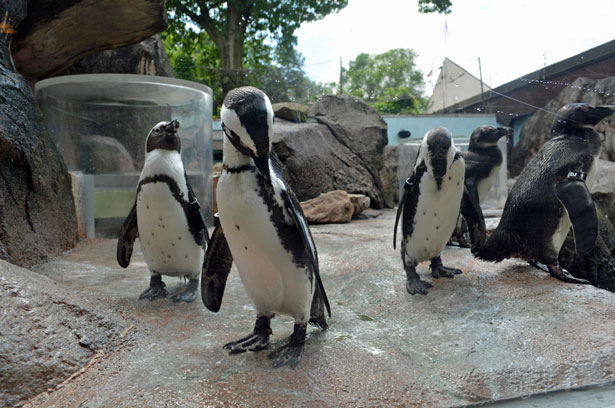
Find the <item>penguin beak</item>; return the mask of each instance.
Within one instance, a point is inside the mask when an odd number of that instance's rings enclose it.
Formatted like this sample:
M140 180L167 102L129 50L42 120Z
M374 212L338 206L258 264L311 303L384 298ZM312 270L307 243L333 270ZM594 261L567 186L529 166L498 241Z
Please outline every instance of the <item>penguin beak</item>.
M165 130L169 133L175 133L176 131L180 126L179 122L176 120L172 120L172 121L168 123L165 127Z
M596 106L595 110L595 114L594 114L598 119L597 123L608 116L615 114L615 105L603 105L599 106Z
M507 142L511 141L512 136L514 131L513 128L507 127L498 127L497 130L498 136L499 134L498 140L503 137L506 137Z

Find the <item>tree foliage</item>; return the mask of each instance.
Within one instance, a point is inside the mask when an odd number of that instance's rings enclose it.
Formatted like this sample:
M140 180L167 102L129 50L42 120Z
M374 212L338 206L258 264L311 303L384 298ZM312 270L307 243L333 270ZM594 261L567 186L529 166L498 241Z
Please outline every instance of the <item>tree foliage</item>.
M444 14L448 14L451 12L452 2L451 0L418 0L419 12L424 13L432 13L434 12Z
M217 49L219 61L219 76L224 94L234 87L247 83L248 75L243 63L250 66L250 62L260 65L276 61L278 66L295 65L298 59L294 48L296 44L295 30L304 22L315 21L346 6L348 0L231 0L227 1L183 0L167 0L171 32L177 33L179 39L197 38L201 35L193 27L205 31Z
M371 105L381 113L418 113L426 104L423 94L424 81L422 72L416 69L415 63L416 53L410 49L393 49L381 54L373 55L363 53L358 55L355 60L349 62L349 68L343 73L349 84L343 86L345 92L363 98Z

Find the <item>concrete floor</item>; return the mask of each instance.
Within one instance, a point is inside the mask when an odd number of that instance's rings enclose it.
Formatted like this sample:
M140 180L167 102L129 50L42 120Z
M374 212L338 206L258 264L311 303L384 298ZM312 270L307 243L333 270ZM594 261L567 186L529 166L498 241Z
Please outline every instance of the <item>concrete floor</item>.
M474 259L467 249L447 248L443 254L443 263L465 271L453 279L431 279L427 263L419 266L421 276L435 285L427 296L410 296L405 290L405 279L399 252L392 249L394 210L385 210L380 217L339 225L311 226L319 254L321 274L333 309L328 332L309 328L304 358L297 368L272 369L266 352L229 355L221 346L250 332L254 323L254 310L235 270L231 273L220 313L208 312L199 299L191 304L174 304L171 300L139 301L138 294L148 286L149 274L138 246L128 269L119 268L115 260L115 240L90 240L77 249L34 270L101 302L126 322L133 339L113 354L96 354L86 369L58 388L34 397L26 406L55 407L65 406L94 407L308 406L322 407L357 406L459 406L497 402L500 406L566 406L615 407L615 294L587 285L564 284L516 259L493 265ZM272 348L283 344L292 331L293 320L277 316L273 321ZM182 281L165 277L171 291L181 289ZM584 387L574 392L556 392Z

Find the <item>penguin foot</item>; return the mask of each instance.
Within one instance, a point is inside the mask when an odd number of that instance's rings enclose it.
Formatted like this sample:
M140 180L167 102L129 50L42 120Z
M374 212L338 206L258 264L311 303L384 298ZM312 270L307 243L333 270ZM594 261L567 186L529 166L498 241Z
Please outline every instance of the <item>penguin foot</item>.
M166 285L162 280L161 275L152 275L150 281L150 285L145 291L140 294L139 299L146 299L152 301L156 299L163 298L167 297L168 293L165 287Z
M440 256L437 256L431 260L430 268L433 277L438 278L443 277L452 278L456 275L462 273L462 271L458 269L454 268L450 268L443 266Z
M223 346L224 349L229 350L229 354L236 354L248 351L252 351L255 352L267 348L269 344L269 338L272 332L270 326L270 316L258 316L253 332L249 335L236 341L228 343Z
M547 265L538 261L534 260L530 260L529 262L528 260L529 265L548 273L550 273L550 271Z
M427 282L423 281L418 278L414 279L408 279L406 284L406 288L408 292L412 295L419 293L423 295L427 295L429 287L430 288L434 286Z
M466 236L466 234L463 235L458 237L457 240L460 248L471 248L471 244Z
M558 279L568 283L587 284L591 284L588 280L577 278L571 275L567 270L563 268L558 264L554 265L548 265L548 269L550 274Z
M307 326L306 324L295 324L293 333L290 337L289 343L275 350L267 356L273 360L273 368L278 368L287 365L294 369L299 363L303 357Z
M199 281L197 277L197 279L190 279L187 287L185 291L177 294L172 297L173 302L183 302L190 303L194 301L197 297L198 293L198 285Z

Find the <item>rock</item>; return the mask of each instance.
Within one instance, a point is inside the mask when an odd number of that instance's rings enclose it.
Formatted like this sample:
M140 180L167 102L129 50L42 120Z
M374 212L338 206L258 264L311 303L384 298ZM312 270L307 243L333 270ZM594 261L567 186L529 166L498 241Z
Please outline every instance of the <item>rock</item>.
M391 145L389 146L385 146L383 153L383 167L380 171L379 177L382 185L383 194L386 207L393 208L399 201L400 186L399 163L399 146L395 145Z
M596 182L591 191L594 201L599 204L604 213L615 229L615 163L604 160L599 160L598 165L598 171L596 177Z
M342 190L336 190L321 194L315 198L307 201L301 202L301 206L308 222L311 223L347 223L351 221L354 212L354 208L350 198L346 192Z
M153 36L133 45L104 51L87 56L70 67L64 74L72 75L77 74L104 73L125 73L174 77L174 73L160 35L157 34Z
M0 400L11 406L20 405L25 400L49 389L53 389L89 363L98 351L111 350L120 343L126 324L116 317L110 317L97 310L105 310L94 302L83 298L74 292L40 274L0 261L0 307L3 312L0 315L0 381Z
M62 73L76 62L91 54L105 50L134 44L166 29L168 25L164 0L129 0L121 2L110 0L91 1L87 0L66 0L56 1L32 0L27 2L27 16L19 26L19 31L11 48L17 70L30 81L34 81Z
M328 126L337 139L362 158L371 168L377 172L383 167L382 157L383 149L388 143L386 123L376 111L361 99L353 96L343 95L327 95L320 98L310 109L309 116Z
M30 88L22 76L14 72L9 51L11 35L0 35L0 172L2 179L0 186L0 258L21 266L33 265L74 246L77 239L76 217L68 172L55 146L49 137L37 108ZM10 1L0 3L0 12L9 27L16 27L25 15L26 1Z
M541 109L536 111L526 122L521 131L518 143L514 146L508 162L508 167L511 177L516 177L527 163L548 139L555 112L567 103L578 102L586 102L594 105L609 104L615 104L615 93L603 91L615 88L615 76L598 80L594 80L586 78L578 78L570 85L565 87L560 94ZM602 158L615 161L615 118L611 116L603 120L593 128L600 134L603 142Z
M127 149L117 140L111 137L98 135L88 135L81 138L80 159L80 163L79 168L85 172L91 174L98 174L113 173L135 171L135 167L131 156Z
M353 205L354 210L353 213L353 217L358 215L370 207L370 198L364 195L360 194L348 194L348 198L349 197Z
M384 204L384 198L372 175L358 155L339 142L331 132L327 126L313 122L297 124L282 120L276 120L274 127L273 145L282 165L284 176L300 201L305 201L332 190L344 190L348 192L362 194L371 198L371 206L381 208Z
M388 142L386 122L382 118L373 108L359 98L346 95L327 95L320 98L310 109L309 117L327 126L338 141L359 157L365 167L369 172L377 189L382 190L379 174L383 166L383 151ZM382 208L385 204L383 199L371 201L376 208Z
M292 122L299 123L306 122L310 108L307 106L302 104L290 102L284 102L280 103L273 104L273 108L275 117L287 120Z

